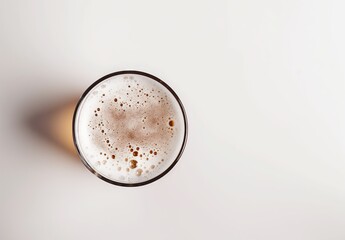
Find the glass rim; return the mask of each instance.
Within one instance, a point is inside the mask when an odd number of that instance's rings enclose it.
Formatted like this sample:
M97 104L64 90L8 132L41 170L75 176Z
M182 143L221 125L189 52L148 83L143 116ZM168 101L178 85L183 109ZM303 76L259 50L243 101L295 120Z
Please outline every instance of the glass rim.
M146 185L156 181L164 176L169 172L170 172L180 159L184 151L186 145L188 134L188 125L187 116L183 105L180 99L173 89L166 83L162 80L155 76L145 72L134 70L124 70L111 73L104 76L97 80L88 87L84 92L79 99L74 111L72 123L72 129L73 139L74 145L81 160L88 170L102 180L114 185L126 187L134 187ZM124 74L135 74L144 76L149 78L161 84L171 93L178 103L180 107L183 117L184 126L184 130L183 141L179 151L175 159L163 172L156 176L148 180L142 182L134 183L125 183L109 179L100 174L94 169L91 166L86 160L81 152L77 142L76 131L76 123L77 115L79 111L81 104L90 91L97 85L102 82L109 78L119 75L123 75Z

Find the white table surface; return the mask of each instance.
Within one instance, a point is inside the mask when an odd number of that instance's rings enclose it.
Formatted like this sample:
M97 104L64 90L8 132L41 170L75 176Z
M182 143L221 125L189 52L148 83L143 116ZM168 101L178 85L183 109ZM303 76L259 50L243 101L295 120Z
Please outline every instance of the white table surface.
M61 0L57 1L35 0L28 1L2 0L0 4L0 96L1 104L0 137L1 163L0 188L0 240L43 239L172 239L315 240L345 240L345 1L298 0L188 1L89 1ZM98 179L85 168L77 157L33 130L28 123L30 116L79 96L94 81L108 73L125 69L142 70L160 77L173 87L184 103L189 119L189 140L183 157L174 169L162 179L145 187L125 188L111 185Z

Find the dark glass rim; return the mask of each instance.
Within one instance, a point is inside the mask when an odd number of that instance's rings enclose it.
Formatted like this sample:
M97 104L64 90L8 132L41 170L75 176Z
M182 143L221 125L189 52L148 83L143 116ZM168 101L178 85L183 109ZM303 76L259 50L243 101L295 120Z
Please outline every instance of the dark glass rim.
M73 141L76 148L79 156L85 166L95 175L99 178L109 183L120 186L129 187L134 187L146 185L156 181L161 178L169 172L177 163L181 157L186 145L188 132L188 125L186 113L183 105L181 101L177 95L171 87L163 81L157 77L147 73L141 71L131 70L120 71L111 73L101 78L90 85L82 95L79 100L77 104L74 112L72 125L73 137ZM174 97L178 103L181 109L183 115L184 123L184 129L185 129L183 138L183 142L179 152L175 159L167 169L166 169L160 174L153 178L143 182L135 183L124 183L111 180L103 176L95 171L88 163L85 159L80 150L77 143L76 134L75 124L77 113L82 102L89 92L97 85L103 81L111 77L119 75L123 75L124 74L135 74L145 76L154 80L163 85Z

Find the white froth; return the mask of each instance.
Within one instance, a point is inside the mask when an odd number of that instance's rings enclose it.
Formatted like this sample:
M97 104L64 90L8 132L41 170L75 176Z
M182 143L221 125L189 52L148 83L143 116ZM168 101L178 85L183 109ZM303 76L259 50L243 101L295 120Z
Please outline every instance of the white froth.
M103 81L92 88L80 104L76 115L75 128L75 138L81 155L93 170L104 177L120 183L138 183L147 181L161 174L173 163L180 151L183 144L185 132L184 117L180 106L176 99L168 89L160 83L148 77L137 74L123 74L111 77ZM169 125L170 120L174 122L173 126Z

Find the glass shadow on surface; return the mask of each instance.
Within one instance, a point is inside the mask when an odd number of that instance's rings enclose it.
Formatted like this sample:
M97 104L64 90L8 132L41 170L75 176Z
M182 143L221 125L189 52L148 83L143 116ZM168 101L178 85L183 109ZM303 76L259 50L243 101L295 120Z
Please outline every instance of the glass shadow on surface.
M79 159L76 150L74 146L72 132L72 122L74 111L78 100L77 96L60 103L49 105L41 109L38 109L28 117L26 123L30 130L44 139L57 147L73 156L75 159Z

